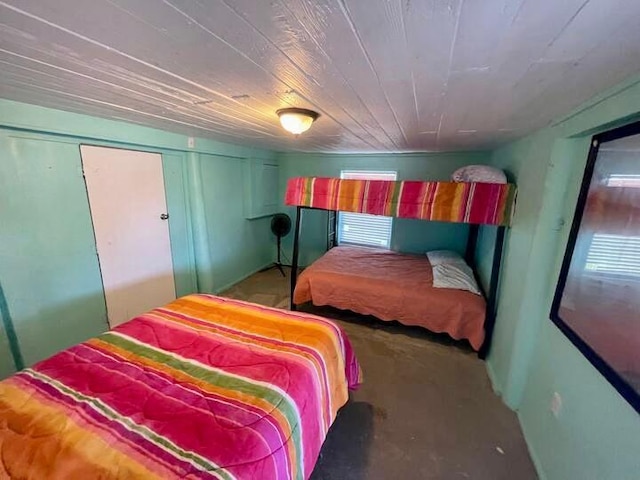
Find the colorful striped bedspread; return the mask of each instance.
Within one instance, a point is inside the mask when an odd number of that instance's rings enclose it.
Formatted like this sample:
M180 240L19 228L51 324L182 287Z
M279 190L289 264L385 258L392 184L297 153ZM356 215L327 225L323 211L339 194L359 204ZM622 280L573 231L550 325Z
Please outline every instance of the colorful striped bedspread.
M302 479L310 476L325 438L339 408L348 401L348 388L356 388L361 382L361 371L347 338L333 322L316 316L272 309L248 303L206 295L190 295L138 317L109 332L60 353L0 382L0 478L67 479L113 478Z
M355 180L347 179L311 177L289 178L285 198L285 205L299 206L330 210L351 212L435 221L509 226L517 190L514 184L416 181Z

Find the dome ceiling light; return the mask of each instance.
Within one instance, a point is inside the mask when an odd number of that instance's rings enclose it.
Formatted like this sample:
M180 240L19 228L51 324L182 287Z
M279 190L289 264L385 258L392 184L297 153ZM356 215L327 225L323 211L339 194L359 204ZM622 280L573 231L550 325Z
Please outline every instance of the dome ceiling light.
M282 127L289 132L296 135L300 134L308 130L314 122L320 115L316 112L311 110L299 108L285 108L278 110L276 112L279 117Z

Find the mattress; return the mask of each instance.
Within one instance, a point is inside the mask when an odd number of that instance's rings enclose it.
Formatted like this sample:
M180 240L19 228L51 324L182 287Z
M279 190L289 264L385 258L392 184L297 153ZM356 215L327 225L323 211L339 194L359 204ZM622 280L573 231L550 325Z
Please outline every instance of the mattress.
M348 388L356 388L361 380L360 370L348 339L336 324L316 316L283 311L208 295L190 295L138 317L102 335L61 352L5 380L0 383L0 478L68 479L73 478L130 478L304 479L310 476L326 435L340 407L348 400Z
M300 274L294 293L294 304L301 304L309 301L318 306L330 306L376 317L383 320L396 320L404 324L421 326L435 332L444 332L456 339L465 339L478 351L484 339L485 302L483 297L464 290L434 288L431 264L425 256L408 255L379 249L345 246L340 246L330 250Z

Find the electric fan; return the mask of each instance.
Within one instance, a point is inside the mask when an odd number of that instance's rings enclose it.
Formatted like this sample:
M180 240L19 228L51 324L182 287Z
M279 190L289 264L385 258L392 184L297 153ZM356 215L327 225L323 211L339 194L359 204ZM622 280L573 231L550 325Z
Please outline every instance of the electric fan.
M291 219L287 214L281 213L276 213L271 220L271 231L277 238L277 260L272 267L277 268L284 277L285 273L282 267L281 258L281 239L289 233L291 229Z

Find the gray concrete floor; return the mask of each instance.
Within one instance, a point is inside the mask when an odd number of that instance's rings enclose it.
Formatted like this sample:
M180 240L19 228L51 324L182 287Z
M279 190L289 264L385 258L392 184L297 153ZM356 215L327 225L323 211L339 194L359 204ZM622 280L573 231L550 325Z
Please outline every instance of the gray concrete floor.
M309 306L303 309L334 319L348 333L364 372L364 383L358 391L352 393L349 403L343 407L330 431L313 474L311 480L453 479L524 480L537 478L516 417L492 391L485 367L466 343L454 341L447 336L434 334L418 327L407 327L329 308L317 308ZM281 308L288 308L289 271L284 279L277 270L269 270L252 276L228 290L223 295Z

